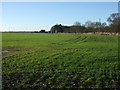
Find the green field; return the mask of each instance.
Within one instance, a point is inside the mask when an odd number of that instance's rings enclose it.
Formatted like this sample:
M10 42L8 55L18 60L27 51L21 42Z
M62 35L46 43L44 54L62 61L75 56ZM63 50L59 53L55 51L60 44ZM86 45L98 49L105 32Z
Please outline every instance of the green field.
M91 35L69 34L65 34L33 33L3 33L2 36L2 45L3 51L7 51L8 52L3 52L2 64L3 68L3 88L57 88L120 88L119 84L120 82L120 66L117 66L120 62L118 58L118 36L113 36L107 35L109 36L101 35Z

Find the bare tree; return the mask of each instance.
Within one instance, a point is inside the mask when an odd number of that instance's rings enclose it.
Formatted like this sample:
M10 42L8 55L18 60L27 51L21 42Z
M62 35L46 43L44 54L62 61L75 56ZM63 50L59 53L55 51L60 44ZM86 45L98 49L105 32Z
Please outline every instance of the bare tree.
M111 17L108 17L107 21L111 24L120 24L120 13L114 13L109 16Z
M74 26L81 26L81 23L78 21L77 20L74 24Z

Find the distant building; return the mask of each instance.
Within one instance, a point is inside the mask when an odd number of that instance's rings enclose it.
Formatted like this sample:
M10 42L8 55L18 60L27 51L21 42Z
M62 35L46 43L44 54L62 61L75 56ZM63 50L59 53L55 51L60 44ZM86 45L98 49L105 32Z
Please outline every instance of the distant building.
M44 30L42 30L38 32L42 33L46 33L46 31Z
M56 34L58 30L55 30L55 32Z
M87 29L83 26L62 26L61 24L59 25L55 25L52 27L51 28L50 32L51 30L51 33L80 33L85 31L83 30Z
M46 32L49 33L51 33L51 31Z

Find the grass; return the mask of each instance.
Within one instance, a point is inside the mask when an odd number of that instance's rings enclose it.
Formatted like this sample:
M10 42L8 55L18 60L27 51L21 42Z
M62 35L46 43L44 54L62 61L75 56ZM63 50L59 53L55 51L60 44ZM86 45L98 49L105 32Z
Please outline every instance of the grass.
M10 52L4 53L3 54L3 89L10 88L64 88L120 88L119 84L120 82L120 68L118 65L120 62L118 58L118 36L93 35L65 34L57 34L25 33L4 33L2 34L3 42L3 50L7 50Z

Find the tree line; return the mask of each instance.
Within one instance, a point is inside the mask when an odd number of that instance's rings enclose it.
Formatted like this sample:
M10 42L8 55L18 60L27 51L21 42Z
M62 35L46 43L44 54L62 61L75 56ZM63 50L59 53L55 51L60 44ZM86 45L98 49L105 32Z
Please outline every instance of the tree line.
M81 24L79 21L77 21L71 26L66 26L59 24L54 25L51 29L50 32L53 33L86 33L93 32L91 33L100 32L104 32L115 33L119 33L120 27L120 13L114 13L110 15L107 19L107 20L109 24L108 26L104 21L103 23L99 21L97 22L88 21L84 23L86 24L82 25Z

